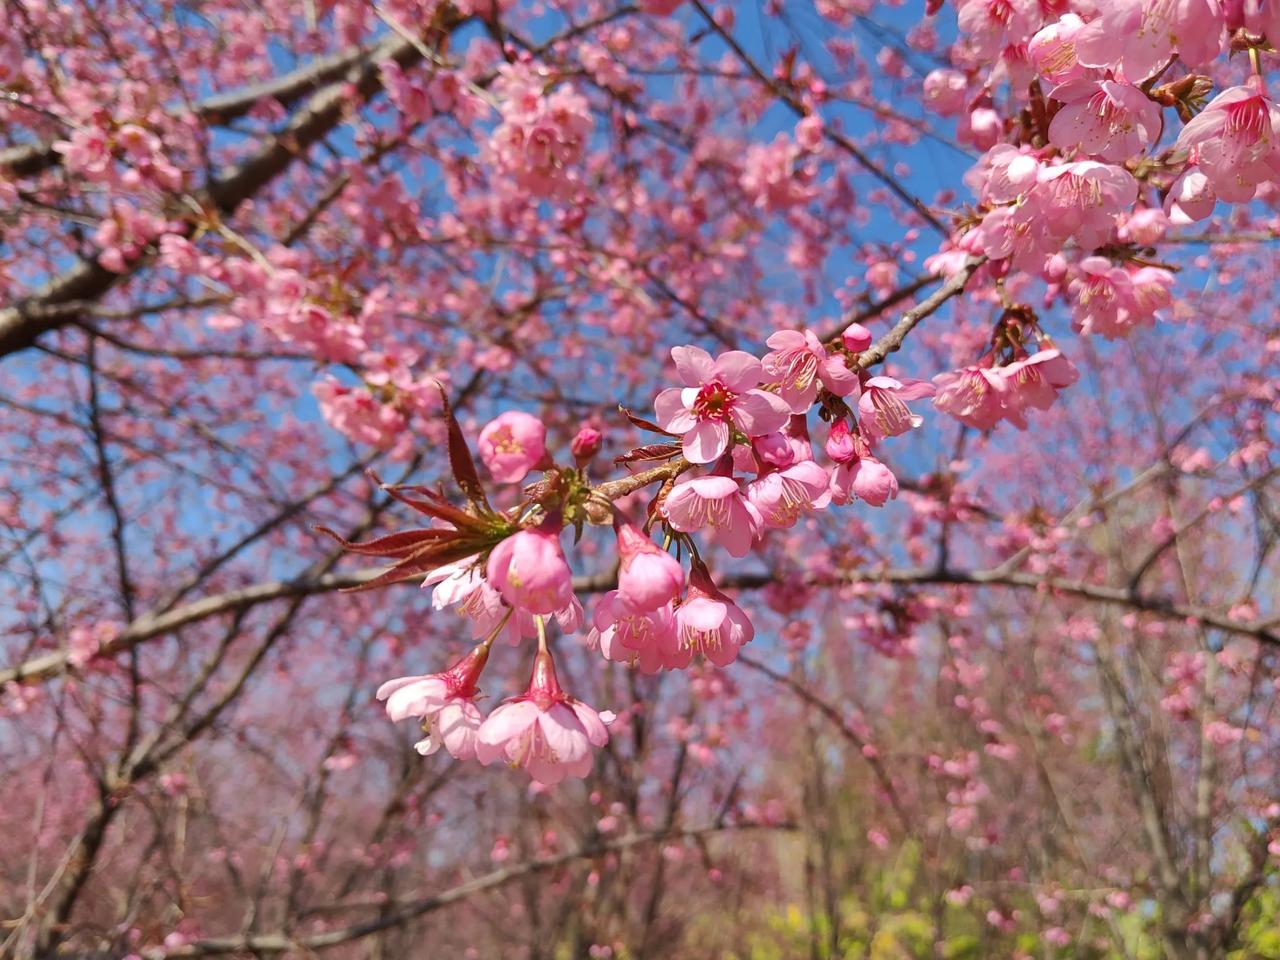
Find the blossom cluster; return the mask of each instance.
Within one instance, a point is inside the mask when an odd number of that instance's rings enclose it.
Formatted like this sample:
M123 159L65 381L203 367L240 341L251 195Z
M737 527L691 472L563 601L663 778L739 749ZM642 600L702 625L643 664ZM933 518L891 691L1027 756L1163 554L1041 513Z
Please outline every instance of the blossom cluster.
M591 750L608 742L605 715L563 692L556 677L547 626L554 622L564 634L586 629L588 643L606 658L647 674L683 669L700 660L724 668L756 634L749 615L717 585L704 555L708 545L743 558L772 530L790 529L808 513L857 499L876 508L898 495L898 479L878 455L886 442L921 425L923 418L909 404L934 397L937 387L925 381L869 373L862 358L873 342L868 329L856 323L826 342L809 330L781 329L769 336L762 357L737 349L714 356L696 345L670 351L680 383L656 394L654 423L633 417L631 422L667 438L618 459L663 464L611 484L591 485L584 467L601 448L601 433L584 425L570 445L574 467L557 465L550 453L546 423L526 411L506 411L485 425L478 436L478 454L495 485L523 484L537 470L543 478L525 486L519 504L499 514L490 505L451 413L450 462L471 505L463 512L415 489L393 495L453 528L412 531L349 547L359 553L392 557L397 563L374 583L425 575L436 608L457 607L478 646L444 673L392 680L379 691L392 719L419 718L429 734L418 746L424 754L443 748L458 759L507 762L547 785L588 772ZM1046 408L1075 377L1074 367L1052 346L1028 354L1019 328L1001 350L1008 363L943 383L938 406L988 427L1003 415L1023 426L1025 410ZM597 600L588 622L561 539L565 528L612 523L617 561L616 586ZM534 672L524 693L483 717L477 680L499 638L512 647L536 637ZM613 502L649 483L662 484L643 521L638 523ZM809 432L809 414L816 410L827 431L819 456Z

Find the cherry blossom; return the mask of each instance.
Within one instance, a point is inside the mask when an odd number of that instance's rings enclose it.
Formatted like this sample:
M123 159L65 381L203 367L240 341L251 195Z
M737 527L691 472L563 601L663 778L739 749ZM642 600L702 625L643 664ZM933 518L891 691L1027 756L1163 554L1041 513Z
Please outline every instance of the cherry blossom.
M476 737L476 756L484 765L499 761L524 770L539 783L554 786L566 777L584 778L591 769L594 749L605 746L609 739L606 724L608 716L565 694L559 686L550 656L544 649L539 651L528 687L524 693L505 702L484 719Z
M756 389L765 375L761 362L743 351L730 351L713 360L707 352L695 347L676 347L670 351L685 387L667 389L658 394L655 404L659 426L683 436L683 452L693 463L711 463L729 449L734 428L749 436L768 434L780 429L790 415L789 405L779 395Z

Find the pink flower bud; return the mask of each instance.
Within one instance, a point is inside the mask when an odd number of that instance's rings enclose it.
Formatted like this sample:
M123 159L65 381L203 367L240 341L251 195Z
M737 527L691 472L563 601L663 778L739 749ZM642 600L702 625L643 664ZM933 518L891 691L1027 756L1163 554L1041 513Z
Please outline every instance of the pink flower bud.
M538 418L520 411L509 411L500 415L485 426L479 437L479 455L493 477L498 483L518 483L545 458L546 427Z
M838 463L846 462L854 457L856 453L856 447L847 420L842 418L833 423L825 446L826 455L832 460Z
M637 613L649 612L663 606L677 597L684 583L684 570L677 559L653 543L651 539L630 523L618 523L616 527L620 565L618 579L618 596L624 606Z
M753 438L752 446L759 459L765 463L778 468L789 466L795 459L795 453L792 447L790 439L779 432Z
M897 479L889 468L873 457L867 457L858 461L852 479L852 490L855 495L873 506L882 506L890 499L896 498L899 488Z
M841 336L843 344L850 352L860 353L871 346L873 338L869 330L861 324L855 322L845 329Z
M580 465L592 459L599 451L602 445L603 435L601 431L588 425L582 425L571 443L571 450L576 462Z
M558 531L526 528L500 542L489 555L486 571L488 581L512 607L534 614L551 614L568 606L573 600L572 574L559 543Z

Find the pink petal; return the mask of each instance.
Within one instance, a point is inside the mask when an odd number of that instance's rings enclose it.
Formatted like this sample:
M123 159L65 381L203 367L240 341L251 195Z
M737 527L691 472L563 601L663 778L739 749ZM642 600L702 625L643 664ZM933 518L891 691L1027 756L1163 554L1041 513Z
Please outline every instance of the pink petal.
M792 412L790 405L780 396L760 390L751 390L737 398L734 402L731 414L736 425L745 433L751 436L757 436L774 432L781 429L789 420Z
M693 346L682 346L672 348L671 355L682 380L687 386L698 386L712 379L713 362L711 356L703 349Z
M674 433L684 433L696 423L696 419L688 409L682 397L682 388L670 388L662 391L655 397L654 406L658 425Z
M708 420L698 423L685 434L683 441L683 453L691 463L711 463L720 457L728 447L730 436L729 426L721 421Z
M729 389L735 392L742 392L757 386L763 377L763 370L760 360L745 351L729 351L720 355L715 361L713 369L713 376L718 378Z

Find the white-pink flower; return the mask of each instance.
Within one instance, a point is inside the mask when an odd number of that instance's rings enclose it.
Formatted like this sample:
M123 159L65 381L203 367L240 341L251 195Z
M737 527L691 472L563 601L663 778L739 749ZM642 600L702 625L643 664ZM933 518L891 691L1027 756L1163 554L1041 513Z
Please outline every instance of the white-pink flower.
M593 748L603 747L608 741L607 721L613 718L563 693L557 681L549 652L540 650L535 661L533 676L525 693L502 704L485 719L479 730L476 745L476 758L485 765L501 760L516 768L524 768L534 780L547 785L557 784L567 777L584 778L592 767Z
M782 330L771 335L766 342L772 351L763 358L762 366L766 374L778 383L780 397L789 404L791 412L801 414L807 412L815 400L819 383L836 396L845 397L857 392L859 383L857 372L849 370L843 354L828 355L822 343L812 331Z
M759 360L742 351L728 351L714 360L704 349L689 346L672 348L671 354L685 387L667 389L658 394L655 403L658 424L670 432L683 435L683 454L693 463L712 463L729 448L733 428L750 437L778 431L788 420L791 408L780 396L756 389L763 378L763 369Z
M385 701L389 718L396 722L412 717L421 718L428 735L414 746L423 756L435 753L442 746L456 759L469 759L474 756L481 717L475 700L479 693L476 683L488 657L488 645L480 645L447 670L436 674L398 678L382 684L376 695L378 700Z
M911 412L905 402L934 396L937 390L931 383L919 380L901 380L885 376L875 376L867 381L858 404L860 424L865 434L873 440L899 435L921 425L923 418Z
M669 492L662 505L661 512L673 529L683 532L709 531L710 538L736 557L746 556L764 523L756 508L743 497L737 481L730 477L712 475L692 479L678 484Z

